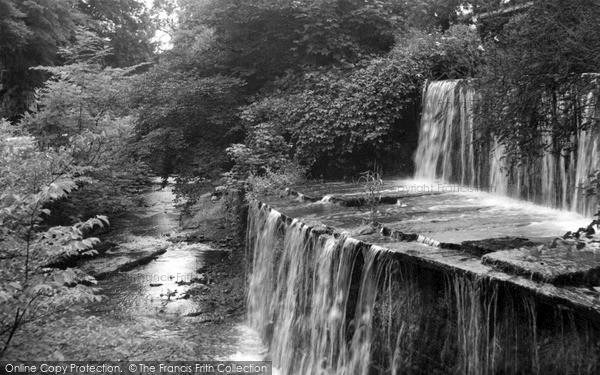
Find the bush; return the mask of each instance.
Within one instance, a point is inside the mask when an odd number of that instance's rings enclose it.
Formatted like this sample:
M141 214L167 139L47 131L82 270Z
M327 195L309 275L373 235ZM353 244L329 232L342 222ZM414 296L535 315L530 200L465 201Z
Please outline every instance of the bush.
M290 159L289 154L290 148L283 137L277 131L273 123L262 123L253 127L250 131L245 144L233 144L227 151L235 163L232 171L226 174L231 184L242 184L241 189L248 191L251 195L262 194L268 194L279 191L288 186L302 182L305 178L306 169Z
M364 61L345 68L319 69L299 75L289 75L278 82L276 91L247 107L242 117L258 135L260 124L268 124L269 134L266 140L275 141L278 146L266 145L265 154L257 155L258 161L276 159L283 153L289 153L289 157L307 168L311 177L350 177L378 165L383 166L386 171L410 173L412 165L409 161L417 144L421 93L421 87L426 79L464 78L473 74L481 60L481 43L477 34L466 26L454 26L444 33L433 33L413 32L396 46L388 56ZM237 161L248 157L243 146L237 146L236 152L244 157L233 157ZM255 139L251 135L245 145L251 148ZM398 160L406 160L403 166Z
M600 25L597 21L600 17L600 7L595 0L576 0L567 2L558 0L535 1L526 12L512 18L500 33L486 41L486 63L481 70L477 84L477 90L481 97L477 111L478 132L497 139L506 151L509 160L518 163L527 158L539 156L546 151L554 153L569 152L574 147L573 139L578 130L588 127L591 123L577 119L590 103L581 100L593 89L597 89L597 83L584 73L600 72ZM482 139L487 143L490 139Z
M12 137L3 126L0 135L0 186L2 190L0 197L0 338L3 342L0 355L6 351L15 335L24 324L34 322L42 316L49 320L57 310L70 309L73 302L81 300L98 300L94 289L77 283L84 281L89 285L95 283L94 279L73 269L59 270L48 269L44 266L58 257L79 254L93 254L92 246L98 242L98 238L84 238L84 233L96 226L102 226L108 223L105 217L99 217L67 226L44 226L44 220L51 212L46 206L50 202L67 197L77 187L77 176L81 171L73 162L73 155L79 151L78 147L84 143L79 142L78 146L56 149L39 150L33 137Z
M131 79L130 75L135 69L103 69L92 53L88 60L59 67L41 67L35 68L52 76L37 93L37 106L15 125L22 133L33 135L42 150L57 149L61 147L74 148L75 152L71 161L73 165L78 167L77 188L69 195L69 199L57 199L48 204L53 215L45 221L57 224L68 224L100 214L124 212L136 204L135 196L148 180L148 167L134 157L134 151L130 145L136 117L127 116L126 97ZM100 50L98 56L104 56Z
M250 190L249 191L251 196L270 194L281 192L286 188L301 183L305 180L305 170L295 163L288 162L275 171L271 171L268 167L263 175L250 175L246 180Z
M263 176L269 171L278 171L290 161L289 156L289 147L284 138L279 133L278 135L272 123L262 123L253 127L249 132L245 144L234 144L226 150L235 163L232 172L238 178L243 179L254 175Z

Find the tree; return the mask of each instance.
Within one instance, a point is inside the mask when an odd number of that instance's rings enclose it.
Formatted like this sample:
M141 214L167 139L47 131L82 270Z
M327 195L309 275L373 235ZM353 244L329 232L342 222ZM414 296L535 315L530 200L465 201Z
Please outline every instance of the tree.
M150 10L139 0L79 0L77 6L80 11L89 17L88 26L101 37L109 40L108 45L111 49L111 53L104 62L110 67L127 67L152 60L154 51L156 47L151 40L154 35L156 27L151 18Z
M54 65L57 61L57 53L60 47L65 46L74 35L76 27L82 23L82 15L74 10L75 0L32 0L28 1L6 0L0 0L0 73L0 117L9 118L15 120L34 104L33 92L45 79L44 74L38 71L30 71L30 67L40 65Z
M2 341L0 356L8 349L11 341L23 325L43 318L48 319L58 311L70 310L73 302L83 300L99 300L95 289L82 284L93 285L96 280L74 269L54 270L45 268L46 264L60 256L78 254L93 254L92 246L98 242L98 238L84 238L84 233L95 226L108 224L106 217L99 217L67 226L42 227L43 221L51 212L45 206L51 201L64 198L75 189L79 169L73 162L73 154L77 153L77 147L86 143L84 139L79 139L75 147L40 151L32 137L24 136L12 137L9 124L3 121L0 125L0 187L2 191L0 198L0 337Z
M448 29L452 25L458 22L459 18L459 14L458 10L461 5L467 5L475 2L467 2L459 0L423 0L419 1L404 1L405 17L407 26L411 28L416 28L424 30L439 30L443 31Z
M400 148L397 142L387 140L409 135L404 125L416 122L420 84L426 78L463 77L470 74L478 63L472 45L480 42L465 28L443 35L438 32L420 46L422 55L409 62L385 58L397 41L412 38L405 21L411 13L443 9L450 15L460 3L456 1L419 2L420 8L410 2L394 0L347 0L325 1L254 0L242 2L234 0L180 0L179 27L173 39L174 49L162 55L161 62L139 81L134 102L141 116L136 127L139 153L161 174L215 171L232 164L224 153L231 142L238 143L247 136L247 145L230 148L237 162L249 154L258 164L251 168L259 170L262 160L258 145L263 141L272 140L274 144L289 143L289 151L264 160L296 159L315 171L320 170L326 174L336 169L328 161L337 160L352 168L365 168L366 155L376 154L379 162ZM254 103L241 117L237 107ZM423 56L430 56L434 61L429 64ZM412 146L403 147L408 156ZM436 26L426 25L431 32ZM428 39L422 34L415 39ZM436 49L434 42L444 46Z
M275 152L269 157L263 153L268 147L256 142L257 134L261 134L260 139L275 142L283 138L288 144L290 158L309 168L312 176L336 177L353 176L376 165L383 166L389 172L410 172L410 163L402 164L396 160L410 160L416 146L422 85L426 79L453 79L473 76L482 60L480 46L481 41L475 31L462 25L453 27L444 33L432 33L414 32L392 50L388 56L373 59L356 66L355 70L335 69L322 69L308 72L300 76L292 75L277 82L279 90L247 107L243 116L250 130L246 146L255 149L251 155L263 163L273 160L269 168L276 169L281 163L281 156ZM263 135L266 129L270 131L270 137Z
M130 143L133 131L134 121L127 106L129 87L133 79L131 75L135 67L124 69L103 67L103 62L109 51L95 34L84 30L79 33L78 42L67 48L61 50L61 56L66 65L51 67L35 67L51 77L37 92L37 106L25 114L14 126L35 137L41 150L49 150L64 147L74 147L73 142L83 136L86 142L78 147L73 161L80 169L77 189L70 193L68 200L58 200L52 204L53 215L46 221L65 223L86 219L100 213L115 213L129 209L137 202L136 195L140 186L146 182L147 170L145 165L134 158Z
M164 176L174 173L185 174L210 174L221 172L227 161L225 147L239 139L236 130L236 109L239 104L239 89L242 84L239 80L219 75L208 77L199 76L193 72L182 71L166 63L156 66L134 83L134 94L131 99L139 114L136 126L136 141L137 155L147 162L156 172Z
M122 67L138 64L152 59L155 47L151 41L155 28L144 5L136 0L0 0L0 118L8 118L15 121L35 104L34 91L49 77L42 71L29 69L36 66L56 66L64 63L59 53L61 49L75 44L84 29L87 33L92 32L96 33L110 49L111 53L106 55L102 63L109 66Z
M210 33L210 44L205 48L219 58L212 65L218 65L218 72L225 75L232 75L245 81L245 88L248 93L255 93L267 83L291 70L296 71L308 66L321 66L357 61L367 56L385 53L390 50L394 40L394 18L384 1L339 0L335 1L313 0L305 2L256 0L241 2L233 0L212 0L200 2L183 1L181 12L181 33L175 40L175 49L178 45L188 48L195 43L192 36L204 33Z
M385 6L394 2L345 0L332 1L314 0L306 2L253 0L245 2L230 0L182 1L179 13L180 28L173 39L174 49L163 56L160 64L147 75L139 90L145 93L138 101L141 110L138 126L139 150L147 156L147 160L164 175L175 172L186 173L202 165L204 170L215 171L231 166L231 161L224 152L231 143L240 142L246 134L245 124L238 119L238 107L254 100L263 93L281 89L275 82L281 77L295 75L299 79L306 71L331 67L349 70L362 60L389 52L394 42L395 15Z
M573 148L572 137L580 128L587 126L586 122L574 121L584 111L582 99L593 87L593 82L585 73L600 71L600 25L597 21L600 16L600 4L592 0L579 0L567 2L556 0L535 1L524 13L515 16L507 23L502 32L489 40L486 45L486 61L477 90L483 95L478 111L479 132L496 138L505 148L510 160L516 161L541 155L544 151L561 152ZM488 137L484 137L483 142L488 142Z

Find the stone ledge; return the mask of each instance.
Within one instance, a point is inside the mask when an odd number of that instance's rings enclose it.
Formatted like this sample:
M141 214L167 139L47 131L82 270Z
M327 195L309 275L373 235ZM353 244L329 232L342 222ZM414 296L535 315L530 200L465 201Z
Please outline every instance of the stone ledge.
M482 280L509 288L516 288L521 291L532 295L547 303L560 305L594 321L600 321L600 293L590 289L586 286L576 287L577 282L568 283L564 285L551 283L544 278L538 279L525 271L520 274L509 274L492 262L490 257L495 254L508 253L512 250L498 251L485 255L486 259L483 263L481 258L463 251L445 248L438 242L432 239L432 246L423 241L425 237L420 241L411 236L411 241L404 241L390 242L395 236L385 236L381 228L375 233L386 238L382 241L378 241L375 236L352 236L348 232L328 226L315 224L306 226L315 235L331 235L335 237L344 236L355 238L359 245L368 247L375 246L379 249L383 249L383 254L394 257L401 261L422 267L440 271L449 275L458 274L471 278ZM280 220L289 224L294 220L281 211L275 209L263 202L258 202L260 207L280 213ZM562 276L558 280L563 283L568 277ZM302 218L296 218L299 222L303 223ZM573 281L580 280L574 277Z
M500 237L498 238L492 238L483 240L469 241L464 241L459 245L459 249L468 253L478 256L483 256L483 255L503 250L519 248L527 246L533 246L540 245L543 243L531 241L531 239L519 237Z
M482 263L512 274L526 277L536 281L548 283L555 285L577 285L600 286L600 249L570 249L560 248L548 249L535 246L529 246L516 249L495 252L483 256Z
M168 246L161 246L161 247L150 250L119 253L113 255L109 255L94 259L84 264L80 267L83 271L99 280L105 279L115 273L128 271L138 266L146 264L150 262L167 251Z

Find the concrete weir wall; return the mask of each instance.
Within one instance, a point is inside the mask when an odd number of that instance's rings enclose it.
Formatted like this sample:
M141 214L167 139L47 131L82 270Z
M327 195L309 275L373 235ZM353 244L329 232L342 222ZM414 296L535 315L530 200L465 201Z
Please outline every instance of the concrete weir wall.
M568 286L558 286L504 273L460 251L424 244L409 236L400 241L389 238L374 245L360 236L354 238L341 230L317 224L308 225L256 200L249 209L247 256L252 262L248 283L248 319L270 346L273 363L284 374L589 374L600 372L599 322L600 312L594 297Z

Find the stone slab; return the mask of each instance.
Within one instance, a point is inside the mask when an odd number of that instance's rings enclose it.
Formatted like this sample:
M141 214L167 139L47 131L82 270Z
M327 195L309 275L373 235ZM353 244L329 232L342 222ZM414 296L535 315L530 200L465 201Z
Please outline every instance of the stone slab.
M504 250L519 248L529 246L531 247L544 244L543 242L533 241L531 239L522 237L510 237L506 237L492 238L488 239L471 241L465 241L461 243L459 249L461 250L477 256L482 256L486 254Z
M455 247L464 241L472 241L504 236L529 238L538 237L559 236L584 224L575 214L563 212L481 193L444 193L436 190L427 192L416 190L402 191L403 187L415 185L415 181L397 180L385 181L382 196L392 204L381 204L377 206L376 220L392 230L408 234L418 234ZM370 220L371 210L367 207L352 204L360 201L361 197L360 189L350 183L336 183L319 183L306 186L306 191L302 186L291 188L316 199L327 195L329 202L315 201L310 202L300 199L296 196L261 196L260 201L268 202L270 206L286 212L292 217L301 218L306 221L320 222L326 225L346 230L350 230ZM343 203L353 207L343 207Z
M160 255L164 254L167 250L167 246L161 246L161 247L135 251L131 251L119 253L107 254L101 257L96 258L82 264L79 268L87 274L99 280L110 276L118 272L124 272L132 269L136 267L150 262Z
M482 263L511 274L523 276L536 281L548 283L555 285L577 285L600 286L600 249L596 248L586 249L577 249L573 247L565 247L549 248L545 246L527 246L522 248L494 252L483 256Z

